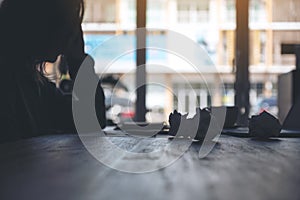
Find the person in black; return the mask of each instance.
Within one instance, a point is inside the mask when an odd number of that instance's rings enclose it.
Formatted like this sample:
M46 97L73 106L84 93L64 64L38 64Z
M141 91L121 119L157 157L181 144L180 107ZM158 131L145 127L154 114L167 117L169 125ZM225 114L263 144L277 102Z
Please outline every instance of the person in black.
M84 8L83 0L3 0L0 9L0 67L1 71L0 86L1 97L0 100L0 121L1 125L0 142L14 141L20 139L52 133L65 133L70 132L75 133L75 128L72 115L72 99L71 95L63 95L59 89L45 77L44 67L46 62L55 62L59 54L65 56L69 67L69 73L72 80L75 80L77 71L84 59L88 56L84 51L84 44L81 26ZM103 129L105 126L105 116L104 95L101 86L98 86L96 97L96 108L98 120Z

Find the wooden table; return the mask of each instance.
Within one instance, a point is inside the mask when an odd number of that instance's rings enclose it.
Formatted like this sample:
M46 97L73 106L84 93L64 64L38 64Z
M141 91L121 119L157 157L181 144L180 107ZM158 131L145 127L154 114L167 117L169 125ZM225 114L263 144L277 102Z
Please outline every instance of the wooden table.
M300 138L282 139L270 141L256 141L251 139L222 136L212 152L204 159L199 160L198 155L200 144L195 143L190 148L181 158L169 167L152 173L140 174L132 174L116 171L105 166L92 157L82 144L79 138L75 135L61 135L57 136L46 136L0 145L0 200L13 199L48 200L46 199L99 200L120 199L124 200L143 199L167 200L222 199L233 200L237 199L247 200L284 199L293 200L300 199ZM132 139L128 137L114 137L114 141L126 144ZM155 141L164 143L167 138L149 138L149 144ZM134 145L142 149L142 145L138 143Z

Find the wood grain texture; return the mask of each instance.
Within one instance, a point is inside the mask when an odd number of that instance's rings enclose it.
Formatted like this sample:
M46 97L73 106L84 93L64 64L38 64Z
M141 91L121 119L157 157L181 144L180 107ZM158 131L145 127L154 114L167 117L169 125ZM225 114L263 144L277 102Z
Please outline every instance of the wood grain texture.
M245 200L286 199L292 200L300 199L300 177L299 173L300 167L300 139L284 139L269 141L257 141L246 138L238 138L227 136L222 136L212 152L204 159L199 160L197 155L201 144L194 143L182 157L169 167L152 173L140 174L132 174L120 172L109 168L100 163L89 154L76 135L60 135L39 137L12 143L0 145L0 199L4 200L9 199L63 199L82 200L117 199L130 200L137 199L174 200L207 199L211 200L220 199L230 200L241 199ZM149 138L149 143L135 141L127 137L113 137L113 141L125 148L139 150L166 144L166 138Z

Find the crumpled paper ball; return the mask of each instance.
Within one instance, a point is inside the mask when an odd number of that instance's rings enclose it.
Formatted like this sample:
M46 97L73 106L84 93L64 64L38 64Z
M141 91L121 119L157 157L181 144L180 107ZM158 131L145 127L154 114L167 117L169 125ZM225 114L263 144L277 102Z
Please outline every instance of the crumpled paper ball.
M278 137L280 133L282 127L278 119L269 113L265 111L258 115L256 115L251 117L249 124L249 134L253 137L261 138Z
M178 112L175 109L174 112L169 115L169 121L170 127L169 134L173 136L181 136L185 138L192 138L198 140L203 140L205 137L208 131L209 125L211 129L217 129L216 127L220 128L217 121L214 116L213 117L208 109L203 109L197 108L196 111L196 115L192 118L187 118L187 113L186 115L182 115ZM212 130L216 132L221 130Z

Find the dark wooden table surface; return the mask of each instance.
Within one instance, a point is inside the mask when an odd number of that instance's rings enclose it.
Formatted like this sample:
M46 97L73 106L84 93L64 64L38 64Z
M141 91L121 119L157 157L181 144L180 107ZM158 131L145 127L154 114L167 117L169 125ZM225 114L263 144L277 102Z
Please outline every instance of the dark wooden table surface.
M36 199L43 200L47 199L98 200L120 199L125 200L142 199L169 200L219 199L238 200L252 200L300 199L300 138L281 139L270 141L258 141L247 138L239 138L227 136L221 136L218 143L210 154L205 158L201 160L197 157L200 144L194 143L185 154L171 166L155 172L142 174L132 174L117 171L103 165L90 155L76 135L61 135L57 136L44 136L0 145L0 199L28 199L32 200ZM126 137L116 137L112 140L126 145L133 139ZM149 143L165 142L166 138L149 138ZM141 144L135 143L140 149L145 148Z

